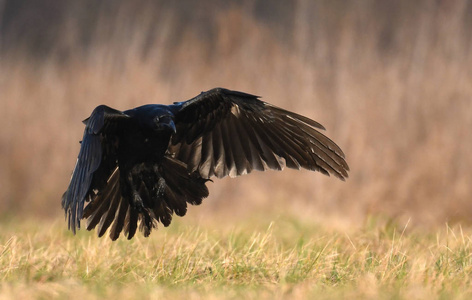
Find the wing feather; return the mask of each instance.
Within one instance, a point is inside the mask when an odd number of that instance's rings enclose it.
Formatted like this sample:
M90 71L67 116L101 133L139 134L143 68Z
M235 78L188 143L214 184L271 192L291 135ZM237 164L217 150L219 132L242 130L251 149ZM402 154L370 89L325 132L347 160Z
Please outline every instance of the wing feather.
M93 198L92 202L87 205L84 212L83 218L87 218L87 230L91 230L96 227L99 223L103 216L110 208L113 197L119 189L119 171L117 167L114 172L110 178L104 190L102 191Z
M213 143L212 134L206 134L206 135L202 137L202 149L201 156L202 160L200 163L196 162L193 162L189 164L192 172L196 171L197 167L199 167L200 173L203 174L207 174L209 178L214 173L210 173L213 169L213 159L212 159L214 154L213 147Z
M114 189L112 193L109 197L110 199L111 197L111 202L109 207L107 211L105 212L101 218L98 228L98 237L102 237L115 218L115 215L121 201L121 191L118 189Z
M233 177L249 173L253 170L262 170L270 169L281 170L285 166L296 169L304 168L310 170L315 170L327 175L331 174L343 180L348 177L349 168L346 162L344 153L333 141L317 130L324 129L321 124L309 118L283 109L259 100L257 96L219 88L202 93L189 101L174 104L172 108L175 113L175 121L177 132L173 138L169 150L170 154L188 165L189 171L198 171L203 178L209 178L215 176L219 178L227 176Z
M109 173L110 175L114 168L110 168L110 162L103 162L104 145L102 145L104 135L114 130L116 125L115 121L127 118L128 116L119 111L103 105L94 109L90 117L84 121L86 125L76 165L73 172L69 186L62 198L62 206L65 212L69 227L75 234L76 228L80 228L80 219L83 218L85 201L94 195L93 176L96 171L102 167L100 174ZM101 165L105 164L109 170L105 171Z
M243 141L238 131L237 120L236 120L232 116L227 125L228 131L228 135L230 136L231 146L235 164L236 170L236 176L243 175L247 173L247 169L250 168L250 163L249 159L247 155L248 153L250 156L250 151L245 150L243 146Z
M221 130L221 135L223 147L224 158L224 164L226 168L227 172L227 174L231 177L236 177L237 173L235 158L236 155L232 155L236 150L233 145L232 141L235 137L229 135L231 134L227 125L228 122L221 122L220 126Z
M121 198L120 204L114 220L113 225L110 231L110 237L112 240L116 240L119 236L123 229L127 210L129 205L128 201Z

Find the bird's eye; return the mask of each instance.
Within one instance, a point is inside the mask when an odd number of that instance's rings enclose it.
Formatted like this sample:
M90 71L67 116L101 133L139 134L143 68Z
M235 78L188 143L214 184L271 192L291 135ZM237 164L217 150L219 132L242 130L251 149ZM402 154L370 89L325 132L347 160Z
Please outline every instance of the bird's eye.
M158 119L160 118L156 116L154 119L154 122L157 124L159 124L160 119Z

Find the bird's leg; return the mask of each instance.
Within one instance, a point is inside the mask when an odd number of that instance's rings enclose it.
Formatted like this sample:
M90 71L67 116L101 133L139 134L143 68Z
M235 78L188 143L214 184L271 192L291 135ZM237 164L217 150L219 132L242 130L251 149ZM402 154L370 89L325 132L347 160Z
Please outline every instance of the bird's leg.
M158 176L157 182L155 184L156 191L156 195L157 199L158 199L165 195L164 194L166 186L166 183L163 177L162 178L159 172L159 167L157 164L153 166L154 175L155 174L159 175Z
M126 177L126 193L129 197L129 201L131 206L137 210L138 212L142 212L144 209L144 205L143 200L139 193L138 186L139 182L139 178L136 178L139 173L132 170Z
M154 207L155 203L159 203L164 195L166 187L165 179L159 174L159 167L156 163L152 165L143 163L135 165L127 175L125 179L126 195L128 195L130 204L134 208L139 212L143 212L146 207L150 208Z
M157 186L157 190L156 192L157 198L161 198L164 194L166 186L166 182L165 182L164 178L160 177L156 185Z
M144 204L142 199L137 190L133 189L132 202L133 200L133 206L138 212L142 212L144 209Z

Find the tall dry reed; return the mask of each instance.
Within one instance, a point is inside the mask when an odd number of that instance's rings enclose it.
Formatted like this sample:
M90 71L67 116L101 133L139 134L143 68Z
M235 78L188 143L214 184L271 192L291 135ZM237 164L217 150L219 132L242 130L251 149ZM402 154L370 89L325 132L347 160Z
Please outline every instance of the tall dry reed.
M225 5L212 0L168 5L163 1L144 1L124 1L97 5L66 2L45 28L56 28L50 45L22 40L11 34L15 27L4 29L3 44L12 41L16 43L3 46L0 58L0 98L2 110L0 121L0 210L5 215L21 213L56 215L60 213L60 198L67 185L78 151L83 128L81 121L100 103L123 110L144 103L167 103L184 100L212 87L221 86L261 95L265 101L299 112L324 124L328 135L344 149L352 171L346 183L307 172L284 171L280 173L254 174L234 180L219 180L210 186L211 195L201 211L218 210L244 213L253 209L292 209L307 217L319 218L334 215L351 220L373 213L396 217L412 217L412 224L429 224L472 219L472 165L470 129L472 125L472 6L471 1L308 1L235 1Z

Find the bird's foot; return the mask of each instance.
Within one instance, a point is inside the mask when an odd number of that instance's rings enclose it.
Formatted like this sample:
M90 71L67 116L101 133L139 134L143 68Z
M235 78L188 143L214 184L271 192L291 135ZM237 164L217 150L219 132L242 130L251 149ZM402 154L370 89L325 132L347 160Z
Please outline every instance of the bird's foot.
M143 212L144 210L144 205L143 201L141 197L137 191L134 191L133 194L133 207L139 212Z
M164 194L166 186L166 182L165 181L162 177L158 179L157 185L157 189L156 194L158 199L162 197Z

